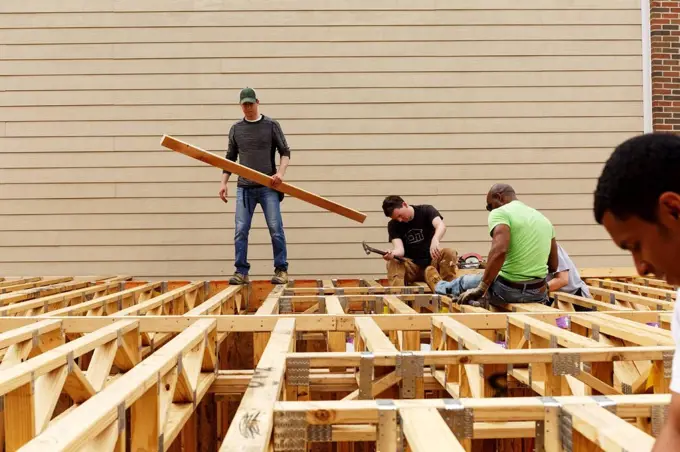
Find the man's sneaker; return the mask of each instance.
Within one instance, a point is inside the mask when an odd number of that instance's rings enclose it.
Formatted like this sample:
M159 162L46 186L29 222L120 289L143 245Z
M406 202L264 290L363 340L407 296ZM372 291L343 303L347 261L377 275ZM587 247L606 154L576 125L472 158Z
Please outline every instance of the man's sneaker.
M240 273L237 272L230 278L229 283L231 285L242 285L247 284L249 283L249 279L248 275L244 275Z
M425 270L425 281L430 288L433 293L435 292L435 287L438 282L443 281L439 273L434 266L428 266Z
M276 270L274 275L271 280L272 284L287 284L289 280L287 272L283 270Z

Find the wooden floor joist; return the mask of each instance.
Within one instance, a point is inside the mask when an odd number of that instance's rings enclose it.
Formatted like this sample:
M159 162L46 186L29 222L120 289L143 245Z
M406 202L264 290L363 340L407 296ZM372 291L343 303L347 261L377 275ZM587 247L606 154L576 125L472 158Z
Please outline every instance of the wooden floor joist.
M380 450L500 450L591 451L650 450L665 419L670 396L670 368L675 348L669 326L675 299L667 294L673 290L662 281L637 277L627 270L585 269L594 299L558 293L555 305L509 304L488 309L457 305L448 298L432 294L426 286L386 287L384 281L323 279L302 281L255 290L250 286L230 286L224 281L143 281L127 276L87 277L0 277L6 293L0 294L0 394L4 399L0 443L6 451L139 450L181 451L354 452L371 442Z

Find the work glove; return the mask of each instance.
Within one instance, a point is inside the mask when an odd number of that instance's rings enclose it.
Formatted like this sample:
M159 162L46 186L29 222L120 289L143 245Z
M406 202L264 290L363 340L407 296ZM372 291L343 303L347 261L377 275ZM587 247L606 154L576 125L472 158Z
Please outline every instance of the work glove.
M470 289L461 294L458 300L458 304L473 304L472 302L480 299L486 292L489 286L482 281L480 283L476 288ZM479 303L474 303L474 304L479 305Z

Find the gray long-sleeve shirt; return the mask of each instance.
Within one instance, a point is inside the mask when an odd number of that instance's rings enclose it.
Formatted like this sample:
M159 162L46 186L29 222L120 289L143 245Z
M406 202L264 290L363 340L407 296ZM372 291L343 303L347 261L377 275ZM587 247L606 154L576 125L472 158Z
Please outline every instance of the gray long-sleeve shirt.
M281 157L290 157L290 150L281 127L277 121L262 114L260 119L256 121L247 121L243 119L233 124L229 133L228 149L226 155L226 159L236 162L238 156L240 164L270 176L274 175L277 170L275 159L277 149ZM261 185L239 176L237 185L243 187L256 187ZM231 173L223 169L224 173L231 174Z

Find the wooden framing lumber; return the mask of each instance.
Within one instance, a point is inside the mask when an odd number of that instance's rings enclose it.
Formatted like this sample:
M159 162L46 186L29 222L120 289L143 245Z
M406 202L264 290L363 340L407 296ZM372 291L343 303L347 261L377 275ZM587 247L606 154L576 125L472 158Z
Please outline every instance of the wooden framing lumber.
M0 371L0 395L4 395L5 405L3 410L7 450L17 450L36 435L46 428L55 408L60 394L64 391L77 403L87 400L102 387L114 363L121 369L129 370L139 362L139 350L135 341L132 346L125 346L125 342L131 334L134 341L138 339L137 323L133 321L122 321L57 347L50 351ZM86 375L75 360L91 350L95 352Z
M670 397L668 371L675 348L670 331L671 301L624 291L624 286L592 290L602 301L576 297L559 301L555 308L532 304L507 305L496 311L459 307L461 312L439 312L442 308L456 310L444 297L430 293L421 285L390 289L371 279L344 280L318 279L273 286L246 310L241 303L251 292L250 286L230 286L224 281L121 281L73 277L70 281L37 288L42 296L12 302L0 311L0 365L0 394L5 400L0 433L0 443L8 450L161 450L165 452L223 450L355 452L374 442L379 450L393 450L400 442L408 450L561 450L565 438L572 438L572 451L648 449L664 420ZM595 307L598 312L574 312L572 303ZM614 282L626 285L635 281L629 275L612 277ZM501 375L507 381L505 390L490 382Z
M125 375L72 411L49 426L42 434L26 444L22 450L26 452L63 451L85 448L102 447L102 434L109 439L104 450L112 450L124 440L126 409L131 408L131 433L132 450L155 450L166 451L190 416L194 406L205 394L215 377L216 360L215 351L215 320L206 319L196 322Z
M604 408L599 406L574 404L564 406L562 416L568 416L571 420L572 432L577 431L597 446L608 451L619 451L624 452L629 450L650 451L654 444L654 438L638 429L632 427L624 420Z
M294 346L295 321L291 319L282 319L277 323L267 347L257 365L254 375L224 440L219 450L223 452L239 450L253 452L258 451L267 452L274 423L274 405L280 394L286 367L285 353L292 350Z
M455 452L465 452L465 449L454 435L439 413L435 408L428 407L420 408L421 407L399 410L406 440L412 451L417 452L428 452L436 450L443 450Z
M649 297L669 301L674 301L677 293L673 290L633 284L625 282L616 281L593 278L587 280L590 286L613 289L626 293L630 292Z
M365 221L366 215L360 212L327 199L283 181L277 188L272 186L271 177L262 173L226 159L168 135L164 135L161 140L161 145L176 152L178 152L203 162L246 178L262 185L273 188L278 191L288 194L308 203L312 204L360 223Z
M0 308L0 315L5 316L10 316L19 314L28 315L36 315L45 314L55 309L67 307L75 303L81 303L87 300L88 297L96 298L119 291L123 284L119 282L105 282L105 283L38 298L29 299L25 301L16 302Z

